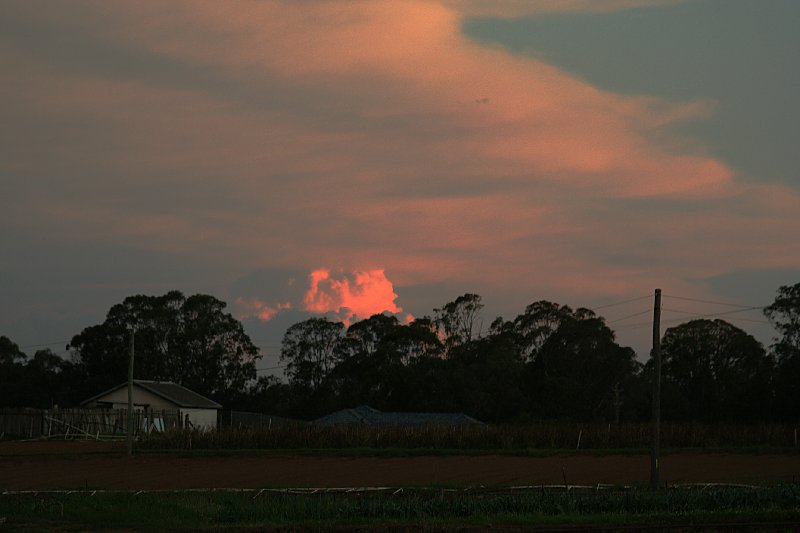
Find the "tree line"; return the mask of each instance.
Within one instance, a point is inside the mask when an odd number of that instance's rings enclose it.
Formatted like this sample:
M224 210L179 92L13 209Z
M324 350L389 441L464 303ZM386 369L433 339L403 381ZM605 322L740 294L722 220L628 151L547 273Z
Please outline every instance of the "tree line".
M639 363L632 348L621 346L604 319L591 310L537 300L511 321L498 317L483 332L480 295L466 293L431 314L403 324L395 316L378 314L349 325L316 316L292 325L283 336L280 356L287 380L257 375L255 363L261 355L239 322L225 311L225 303L209 295L189 296L173 291L161 296L132 296L111 308L104 322L84 329L69 342L70 360L65 360L45 348L29 358L8 338L0 336L0 405L45 407L73 405L126 379L128 341L134 331L137 379L174 380L231 408L301 418L312 418L340 408L364 404L388 411L459 411L488 422L519 422L541 419L640 421L649 418L652 376L651 362ZM763 311L780 335L768 349L743 330L721 319L694 319L666 330L662 339L662 416L664 420L713 422L722 421L798 420L800 406L800 284L780 287L774 302Z

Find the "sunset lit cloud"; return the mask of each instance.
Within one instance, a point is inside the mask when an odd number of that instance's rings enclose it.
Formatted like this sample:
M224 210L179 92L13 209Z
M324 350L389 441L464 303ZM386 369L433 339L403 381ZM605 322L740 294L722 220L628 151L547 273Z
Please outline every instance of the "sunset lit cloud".
M108 285L208 291L231 296L240 317L273 325L306 313L353 322L380 312L420 316L465 292L479 292L505 311L544 297L561 301L625 299L657 285L699 294L710 290L704 280L744 270L800 268L800 202L793 154L777 176L742 168L730 153L755 157L782 142L791 146L797 128L752 135L752 147L736 150L724 144L736 131L727 120L744 109L721 100L720 94L735 84L686 89L693 77L672 77L661 92L599 83L573 65L560 63L544 49L505 46L497 29L493 40L479 40L467 30L476 19L530 21L555 15L588 21L617 16L635 28L647 13L673 14L672 25L683 32L679 10L707 3L688 0L376 0L357 2L334 0L166 0L159 2L112 2L92 0L45 4L30 0L4 2L0 66L6 75L0 87L2 140L0 214L3 241L14 245L0 264L0 276L10 288L39 286L29 281L31 263L44 270L36 278L61 280L40 296L45 303L59 286L71 303L72 276L114 277L117 269L131 268ZM759 121L771 127L786 110L743 115L747 134ZM716 58L716 47L707 54L721 67L747 65L742 53ZM654 65L668 56L678 33L654 52ZM747 94L749 105L771 103L769 94ZM631 59L613 53L604 59L614 65ZM141 280L137 271L165 273ZM42 259L53 249L60 261ZM19 320L11 305L7 321ZM637 83L648 74L633 70ZM578 53L596 57L589 46Z
M243 311L240 315L241 319L255 317L262 321L269 321L281 311L292 309L292 302L286 302L278 303L273 306L257 298L237 298L236 303Z
M399 313L403 310L394 302L397 298L392 283L381 269L354 272L350 275L341 275L338 279L331 276L330 270L325 269L313 270L309 276L310 287L304 298L305 310L318 314L331 313L348 324L354 319L364 319L383 312Z

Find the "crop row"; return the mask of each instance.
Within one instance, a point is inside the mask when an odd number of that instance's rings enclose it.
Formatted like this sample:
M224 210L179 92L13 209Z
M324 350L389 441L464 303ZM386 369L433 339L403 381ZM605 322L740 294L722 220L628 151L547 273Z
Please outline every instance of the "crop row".
M312 425L288 424L265 428L227 428L209 431L196 431L181 430L144 435L137 445L143 449L343 449L360 448L383 449L392 448L448 450L503 450L508 451L532 449L563 450L588 449L643 449L650 445L652 435L651 426L644 424L579 424L559 422L544 422L536 424L517 425L380 427L361 425L333 426L322 427ZM663 423L661 429L661 446L665 448L724 448L761 447L786 448L797 447L797 431L793 426L782 424L760 424L754 425Z

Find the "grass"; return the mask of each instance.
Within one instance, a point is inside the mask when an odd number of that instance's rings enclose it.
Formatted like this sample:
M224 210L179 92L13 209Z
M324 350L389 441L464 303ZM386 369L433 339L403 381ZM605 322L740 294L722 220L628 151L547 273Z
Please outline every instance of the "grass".
M538 491L511 493L429 490L408 490L398 494L344 493L292 494L280 492L144 492L6 494L0 496L0 517L5 517L9 527L34 530L60 528L156 530L223 530L227 528L269 528L332 529L358 527L431 525L456 526L575 524L621 525L630 523L749 522L800 522L800 487L794 484L760 488L720 488L700 490L672 490L657 492L638 490L573 493Z

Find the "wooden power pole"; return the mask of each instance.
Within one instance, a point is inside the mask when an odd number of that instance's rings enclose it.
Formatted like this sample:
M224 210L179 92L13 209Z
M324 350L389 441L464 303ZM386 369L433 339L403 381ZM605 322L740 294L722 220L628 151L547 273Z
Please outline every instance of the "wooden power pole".
M654 490L658 490L660 482L659 478L660 432L660 393L661 371L660 334L661 294L661 289L655 289L654 317L653 322L653 345L651 355L653 362L653 386L652 417L652 439L651 462L650 487Z
M126 449L128 457L132 455L133 443L133 425L134 421L133 412L133 380L134 358L134 332L132 329L130 333L129 348L128 383L128 395L127 418L127 430Z

